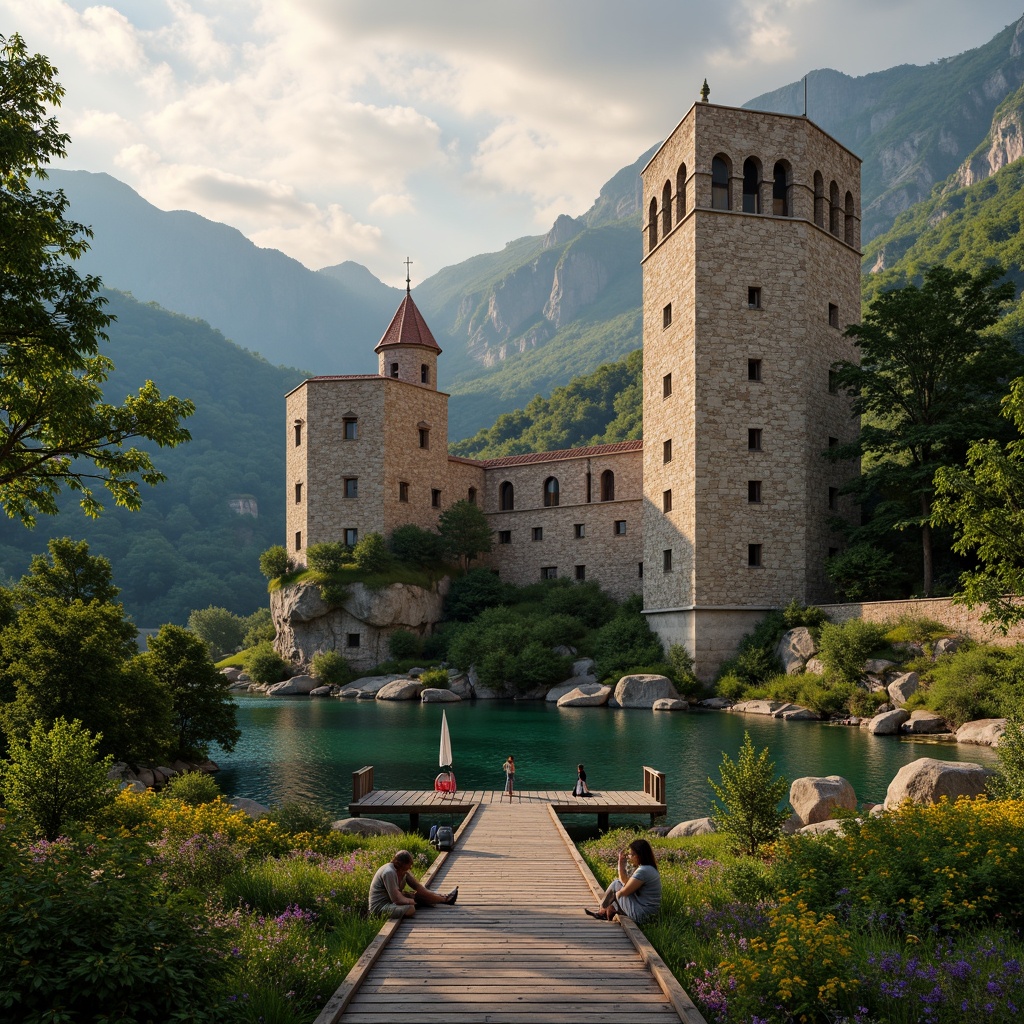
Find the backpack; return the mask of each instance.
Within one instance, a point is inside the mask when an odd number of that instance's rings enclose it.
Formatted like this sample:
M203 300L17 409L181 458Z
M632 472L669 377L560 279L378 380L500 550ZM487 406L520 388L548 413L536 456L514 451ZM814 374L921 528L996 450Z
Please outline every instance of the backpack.
M443 825L437 827L433 837L434 844L439 851L450 851L454 845L454 836L452 827Z

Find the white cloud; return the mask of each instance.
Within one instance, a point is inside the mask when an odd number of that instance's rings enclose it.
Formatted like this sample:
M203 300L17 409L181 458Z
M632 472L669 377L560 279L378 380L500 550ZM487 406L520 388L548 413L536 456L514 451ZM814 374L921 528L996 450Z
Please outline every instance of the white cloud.
M368 210L378 216L391 216L406 215L414 212L415 206L411 195L407 193L400 194L386 193L378 196L369 204Z

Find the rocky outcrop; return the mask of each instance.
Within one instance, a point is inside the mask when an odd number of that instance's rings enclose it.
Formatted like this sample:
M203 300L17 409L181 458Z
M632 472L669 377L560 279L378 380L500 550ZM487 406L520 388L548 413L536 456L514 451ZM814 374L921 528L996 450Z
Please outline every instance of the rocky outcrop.
M331 830L346 833L367 836L392 835L402 835L403 831L399 826L391 822L369 818L357 817L336 820L331 825Z
M962 796L973 798L984 794L987 782L992 772L978 764L967 762L953 762L928 758L922 758L902 767L889 786L884 804L886 811L898 807L905 799L920 804L937 803L943 796L953 801Z
M709 817L689 820L679 823L670 829L665 835L670 838L709 834L716 832L713 820Z
M740 702L732 706L731 711L749 714L765 715L788 720L819 720L821 716L809 709L783 701L762 700L758 699Z
M436 703L461 702L462 698L449 689L429 688L424 688L420 694L420 700L424 703Z
M824 833L841 831L843 827L843 821L835 819L827 819L819 822L814 822L796 829L797 834L806 835L815 835Z
M229 802L229 806L238 811L242 811L251 818L258 819L269 812L269 807L251 799L242 797L234 797Z
M654 701L652 708L653 711L687 711L689 707L688 703L684 700L677 698L661 698Z
M380 701L398 701L418 699L424 688L422 684L415 680L405 679L397 679L381 687L376 694L376 699Z
M898 675L887 687L887 691L892 704L899 706L904 705L917 690L919 681L917 673L911 672Z
M655 701L662 698L676 698L678 694L674 686L666 676L653 674L638 674L621 677L614 690L614 699L620 708L639 708L650 709Z
M835 810L856 810L856 796L852 785L842 776L829 776L827 777L806 777L795 779L790 788L789 801L795 815L799 818L801 827L835 818Z
M909 720L910 715L905 709L896 709L875 715L868 723L867 728L870 733L876 735L894 735L898 733L903 724Z
M996 747L1005 733L1008 721L1004 718L986 719L965 723L956 730L956 742L963 744L969 744Z
M309 675L299 675L267 687L266 692L267 696L307 695L322 685L318 681Z
M805 665L817 652L817 646L808 628L804 627L798 627L785 633L780 640L776 649L776 653L783 665L786 674L791 675L798 674L804 671Z
M443 602L451 580L446 577L429 590L402 583L372 591L360 583L350 585L346 599L339 607L328 607L315 584L284 587L270 593L271 613L277 634L274 645L279 654L294 664L307 668L318 651L336 650L354 667L362 670L389 658L387 641L393 631L404 630L422 635L430 632L441 619ZM359 635L359 647L353 647L347 641L351 634Z
M611 687L593 683L585 683L567 692L557 699L557 707L579 707L602 706L606 704L612 692Z
M924 710L915 710L901 728L901 732L909 734L928 735L948 732L949 728L944 718L932 712Z

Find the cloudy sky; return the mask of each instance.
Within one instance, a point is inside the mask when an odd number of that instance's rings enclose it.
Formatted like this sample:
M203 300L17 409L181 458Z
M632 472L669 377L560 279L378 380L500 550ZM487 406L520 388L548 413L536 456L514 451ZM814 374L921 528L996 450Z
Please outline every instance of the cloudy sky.
M590 206L604 181L672 130L708 77L712 101L737 105L825 66L856 76L904 63L924 64L981 45L1024 13L1022 0L632 0L186 0L0 0L0 32L20 32L30 49L51 58L68 93L59 118L73 139L67 167L110 172L162 209L187 209L235 226L259 245L280 249L314 269L352 259L393 285L404 280L403 259L413 258L413 281L519 236L544 232L559 213L580 214Z

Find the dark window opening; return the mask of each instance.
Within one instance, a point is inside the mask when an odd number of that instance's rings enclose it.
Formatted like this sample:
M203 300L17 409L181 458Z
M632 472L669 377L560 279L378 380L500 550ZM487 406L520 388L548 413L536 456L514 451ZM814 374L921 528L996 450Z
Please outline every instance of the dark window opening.
M558 479L554 477L550 477L545 480L543 487L543 503L544 507L553 507L558 506L560 502L559 485Z
M668 328L672 322L672 307L670 302L663 309L663 329Z
M477 505L477 489L471 486L468 490L467 500L469 504L473 505Z
M390 374L391 378L397 379L399 375L399 364L396 362L390 364Z
M672 189L671 182L666 181L663 187L662 194L662 232L666 237L670 232L672 228Z
M761 287L748 287L748 308L753 309L761 309Z
M586 577L586 569L585 565L575 565L575 579L578 581L585 581Z
M828 447L831 448L837 447L839 443L838 437L829 436L828 441Z
M343 419L343 436L345 440L353 440L358 438L358 419L351 417L347 417Z
M541 567L541 578L544 580L552 580L557 578L557 567L551 566Z
M677 172L676 179L676 219L677 223L683 220L686 214L686 205L687 172L685 164L681 164Z
M663 490L663 512L668 514L672 509L672 493L671 489Z
M543 527L533 527L532 530L532 539L534 542L543 541Z
M511 544L511 530L506 530L504 531L499 531L498 536L498 540L499 544Z
M762 544L748 544L748 567L760 567L762 564Z
M399 502L409 502L409 482L399 482Z
M648 236L648 241L649 251L652 251L657 246L658 240L657 205L657 199L652 197L649 207Z
M429 383L429 368L428 364L421 364L421 383Z
M743 212L761 214L760 187L760 169L756 160L749 157L744 163L743 172Z
M600 480L601 498L602 502L615 500L615 480L613 471L609 470L602 471Z
M592 477L590 472L585 473L585 503L591 503L592 499Z
M346 636L346 646L349 648L360 648L360 633L348 633Z
M663 398L669 397L672 393L672 374L669 373L663 376Z
M302 483L297 483L294 485L295 495L295 504L301 504L302 498Z
M839 329L839 312L838 305L829 302L828 309L828 320L829 326Z
M419 447L422 449L429 449L429 429L423 428L419 428L418 432L419 440Z
M773 216L786 217L790 216L789 205L788 174L787 164L778 161L773 168Z
M301 421L296 421L294 425L294 443L297 448L302 445L302 427L303 425Z
M302 550L302 534L300 530L295 533L295 547L296 551Z
M346 528L344 531L344 543L349 547L354 547L358 542L358 529L354 528Z
M748 450L754 451L758 451L762 450L762 428L748 428Z
M833 370L829 370L828 379L828 392L831 394L838 394L838 378L837 371Z
M354 499L358 497L358 478L344 478L344 497L347 499Z
M721 156L715 156L712 162L712 209L727 210L731 209L729 191L729 178L730 174L728 162Z
M761 381L762 377L762 360L758 358L750 358L748 361L748 380L753 381Z
M436 488L431 490L431 503L432 507L439 508L441 505L441 490Z
M750 480L748 483L748 503L761 503L761 480Z
M514 488L511 482L506 481L501 484L499 490L499 511L509 511L514 509Z
M828 547L828 557L832 558L836 557L839 553L839 547Z
M574 534L576 539L581 539L585 537L585 524L580 523L574 525Z
M668 463L672 461L672 439L666 439L663 443L663 463Z
M617 535L625 535L627 531L627 525L626 521L621 520L619 521L615 521L614 526L614 533Z
M828 506L830 510L838 510L839 504L839 489L835 487L828 487Z
M642 579L644 574L643 569L643 561L638 562L638 578Z
M672 571L672 549L665 549L663 552L663 572L667 573Z

